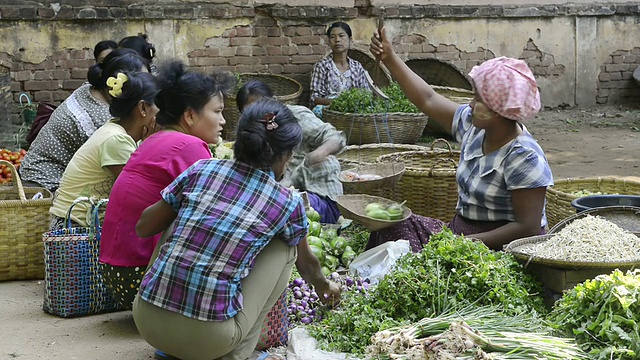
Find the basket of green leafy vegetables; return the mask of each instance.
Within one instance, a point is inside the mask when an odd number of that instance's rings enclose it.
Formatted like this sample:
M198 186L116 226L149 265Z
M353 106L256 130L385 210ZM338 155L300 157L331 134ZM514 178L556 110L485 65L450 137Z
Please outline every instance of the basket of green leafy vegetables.
M408 100L397 83L393 83L389 86L381 89L389 98L388 101L374 96L372 92L366 89L354 88L343 92L333 100L330 106L323 110L323 120L330 123L340 130L345 132L348 144L355 145L377 143L398 143L411 144L416 142L420 137L428 119L417 107Z

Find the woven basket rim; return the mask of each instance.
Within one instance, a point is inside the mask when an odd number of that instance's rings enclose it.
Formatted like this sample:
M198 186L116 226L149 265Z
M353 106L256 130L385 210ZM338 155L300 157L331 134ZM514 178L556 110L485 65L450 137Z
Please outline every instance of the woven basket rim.
M279 74L267 73L262 73L248 72L246 73L239 73L239 77L270 77L282 79L292 83L296 86L297 89L295 93L284 95L276 95L275 98L280 101L292 100L298 97L302 94L303 88L300 82L295 79L291 77ZM235 102L235 98L231 97Z
M323 114L328 112L328 113L348 115L361 116L370 116L368 117L377 116L386 116L388 117L392 115L395 116L407 116L422 117L426 116L423 112L412 113L404 112L370 113L360 113L342 112L325 108L323 110Z
M394 220L383 220L371 218L360 212L353 209L353 204L357 201L364 200L368 203L375 202L401 204L393 200L378 196L363 194L345 194L337 197L336 202L341 210L341 213L343 208L346 213L342 214L345 218L348 218L372 230L379 230L406 220L412 215L412 211L406 205L402 205L404 211L404 215L402 219Z
M452 158L441 158L436 160L436 163L429 168L425 167L406 166L406 172L423 173L428 173L432 175L440 174L441 175L448 176L457 172L458 162ZM404 158L411 156L429 156L434 154L443 155L454 155L459 156L460 152L452 151L437 148L432 150L418 151L408 151L392 153L384 155L380 155L376 160L376 162L386 162L387 159ZM436 168L437 163L444 163L449 162L456 166L454 169L444 168Z
M385 187L391 187L395 186L404 173L406 168L404 164L399 163L393 164L392 173L388 175L380 174L380 172L376 173L375 171L381 168L387 169L388 165L384 164L374 163L372 164L357 164L352 168L345 169L340 171L338 178L343 185L351 188L357 190L359 189L363 191ZM354 172L354 168L365 173L369 173L370 169L375 169L370 173L382 176L380 179L355 181L349 181L344 178L343 173L350 171Z
M558 232L566 226L576 220L587 216L588 215L597 216L609 213L635 213L640 221L640 207L628 206L608 206L606 207L600 207L587 210L581 212L573 215L564 219L552 227L548 232L550 234L554 234ZM606 215L602 217L606 219Z
M562 187L562 185L569 184L589 184L598 183L596 184L605 183L620 183L627 184L636 185L640 187L640 181L638 181L616 177L606 176L608 177L580 177L574 178L554 179L554 185L552 185L547 188L547 192L554 194L560 194L572 199L578 198L578 196L572 195L561 190L558 190L558 186Z
M526 265L530 264L536 264L545 265L556 268L565 269L581 269L602 268L631 267L640 265L640 259L633 261L628 261L606 262L601 261L595 262L582 261L578 262L562 260L555 260L538 257L518 252L518 248L525 245L534 244L545 242L557 234L545 234L518 239L511 242L503 247L504 251L511 254L519 260L526 262Z

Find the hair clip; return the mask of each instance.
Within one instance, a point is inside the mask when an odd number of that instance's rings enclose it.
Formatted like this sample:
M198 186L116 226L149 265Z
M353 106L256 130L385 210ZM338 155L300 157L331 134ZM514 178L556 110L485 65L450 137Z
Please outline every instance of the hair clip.
M119 73L118 72L117 77L109 77L106 82L106 85L110 87L109 94L115 98L116 98L122 94L122 89L123 85L128 79L127 75L123 73Z
M278 124L275 122L276 116L274 113L266 113L261 120L258 120L261 122L266 124L266 129L269 130L273 130L278 128Z

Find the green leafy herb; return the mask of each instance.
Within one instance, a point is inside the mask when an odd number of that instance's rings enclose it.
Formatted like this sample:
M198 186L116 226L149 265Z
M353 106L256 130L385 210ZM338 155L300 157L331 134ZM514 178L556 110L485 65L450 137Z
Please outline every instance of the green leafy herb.
M601 275L577 285L557 302L549 316L550 325L566 334L574 335L578 343L595 359L637 359L640 355L640 270L629 271L625 274L618 269L607 275Z
M371 114L400 112L405 113L419 113L420 111L414 104L409 101L398 84L394 81L390 86L380 89L389 97L389 101L374 96L370 89L354 88L343 92L331 102L330 109L336 111L346 113L364 113Z
M310 327L310 332L325 349L359 354L363 354L373 334L381 330L468 307L472 302L474 306L493 305L501 306L505 314L536 313L545 311L541 296L532 296L541 290L541 285L524 271L511 255L490 250L483 244L454 235L448 228L433 236L421 253L410 253L399 259L393 271L388 274L365 296L346 296L340 308L327 313L322 321Z

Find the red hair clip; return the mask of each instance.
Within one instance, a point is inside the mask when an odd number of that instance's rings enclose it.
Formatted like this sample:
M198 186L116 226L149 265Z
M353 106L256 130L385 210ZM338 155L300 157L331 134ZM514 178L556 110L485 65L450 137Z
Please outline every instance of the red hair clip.
M269 130L273 130L278 128L278 124L275 122L276 116L274 113L266 113L261 120L258 120L261 122L266 124L266 129Z

